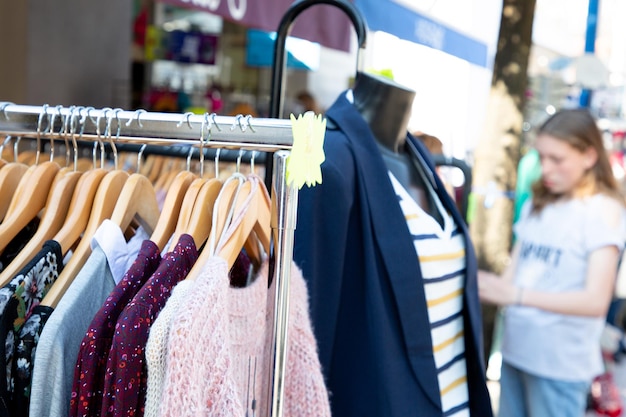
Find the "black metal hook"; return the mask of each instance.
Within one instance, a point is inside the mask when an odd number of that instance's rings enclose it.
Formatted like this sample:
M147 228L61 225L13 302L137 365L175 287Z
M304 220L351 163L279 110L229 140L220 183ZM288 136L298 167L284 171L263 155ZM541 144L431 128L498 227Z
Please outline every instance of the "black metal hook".
M364 49L366 41L367 27L364 19L361 14L352 3L346 0L297 0L290 7L283 16L279 24L274 50L272 71L269 118L280 118L282 112L283 90L286 59L286 40L292 25L299 14L310 7L319 4L324 4L334 6L340 9L349 17L353 24L356 32L359 49ZM357 71L361 70L360 66L361 64L360 59L357 59Z
M278 28L276 41L274 46L273 63L271 77L270 102L269 113L269 118L280 118L283 110L283 100L284 96L283 87L285 83L286 49L286 41L292 25L298 15L310 7L319 4L324 4L334 6L340 9L349 17L353 24L357 37L359 51L365 48L366 43L367 27L365 20L362 15L354 5L349 0L296 0L290 7L282 17ZM273 168L273 158L271 154L267 154L266 163L265 183L267 188L271 190L271 179ZM357 73L362 71L362 56L357 55Z

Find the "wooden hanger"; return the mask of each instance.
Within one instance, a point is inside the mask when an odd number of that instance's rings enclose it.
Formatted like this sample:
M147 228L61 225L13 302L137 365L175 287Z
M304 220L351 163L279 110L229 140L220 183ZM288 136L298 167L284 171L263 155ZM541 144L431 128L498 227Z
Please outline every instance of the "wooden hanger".
M217 212L213 217L215 223L213 223L209 239L213 245L212 250L213 252L228 228L235 213L235 200L239 193L248 193L249 189L243 185L247 182L241 174L237 173L229 178L225 183L220 193L216 208Z
M248 254L252 254L251 259L256 260L258 267L265 257L259 253L259 242L266 256L270 253L271 237L271 201L263 180L257 177L259 189L257 193L256 199L251 206L253 210L256 210L259 217L253 228L253 232L249 237L244 244L244 248Z
M9 143L11 139L11 136L6 136L3 140L2 144L0 144L0 169L6 165L11 155L9 150L5 151L5 145Z
M169 177L174 171L175 173L179 172L174 169L174 163L173 158L170 158L165 161L160 171L157 176L156 180L153 182L155 190L159 191L163 190L167 190L166 183Z
M176 227L177 222L180 216L182 204L186 193L192 181L196 178L195 174L188 171L181 171L176 176L172 184L168 189L164 204L158 221L150 240L156 244L160 251L163 251L166 244L174 232Z
M60 167L67 167L68 165L67 155L60 155L55 157L54 156L53 162L57 163Z
M34 219L45 205L52 183L56 175L60 168L56 163L50 162L45 162L33 167L32 174L28 176L25 182L23 176L12 198L5 218L0 227L0 254L10 242L30 221Z
M178 164L175 164L173 169L168 176L165 182L164 186L165 190L169 190L174 181L177 176L181 171L185 170L189 171L189 169L186 169L185 165L182 163Z
M5 218L9 216L15 209L15 206L19 200L17 198L17 193L22 192L21 190L28 184L28 180L34 171L36 167L35 165L29 166L18 162L18 163L27 167L26 171L22 174L16 187L13 195L7 205L6 211Z
M0 168L5 165L8 161L9 159L13 157L12 154L11 150L7 148L5 149L6 145L9 143L12 138L11 136L6 136L3 140L2 144L0 144L0 150L1 148L0 155Z
M94 202L95 195L102 180L108 172L104 169L99 168L85 172L80 178L74 190L66 218L60 230L51 238L59 243L64 255L72 248L86 229Z
M36 232L31 238L27 244L0 274L0 287L6 285L38 252L46 241L50 239L62 226L67 214L70 203L70 197L73 193L75 188L82 173L61 169L57 175L48 197L42 218Z
M197 178L192 181L187 190L183 199L176 225L174 232L170 240L175 245L179 240L181 235L187 231L189 227L189 221L192 215L195 202L203 186L208 181L203 178Z
M141 164L141 167L138 173L140 173L148 177L150 173L157 157L157 155L148 155L146 158L145 162Z
M0 222L2 222L6 215L13 196L19 184L21 179L28 169L27 165L17 162L11 162L13 163L8 163L0 169L0 196L3 196L0 199Z
M197 197L190 217L185 232L193 237L196 247L201 248L208 239L211 230L214 205L223 185L221 181L215 177L207 181L201 189Z
M262 187L262 182L257 179L255 189L251 190L251 181L247 181L242 190L243 192L238 195L235 204L235 212L240 213L244 210L242 221L237 224L234 230L230 234L226 241L217 255L226 260L230 269L234 264L237 257L248 241L255 235L263 245L266 253L269 253L270 237L270 229L271 211L270 204ZM252 199L249 207L244 208L243 203L252 192ZM255 260L260 264L260 259Z
M87 259L91 253L91 240L97 229L102 223L106 219L110 218L113 212L121 192L129 176L127 172L120 170L115 170L107 173L101 181L96 192L86 228L80 241L70 259L59 276L40 304L54 308L58 303L73 280L82 268Z
M158 155L154 158L154 162L151 167L149 172L146 176L150 181L153 185L155 183L161 172L166 159L166 157L159 155Z
M158 222L160 216L160 212L156 198L156 194L152 183L143 175L135 173L129 176L124 185L118 198L113 212L110 219L124 231L128 228L132 220L136 219L143 228L148 234L152 234Z
M37 152L29 149L19 152L18 157L18 162L23 163L27 165L31 165L35 164L37 156Z
M86 172L92 169L93 165L93 161L91 159L87 158L78 158L77 165L77 169L75 170L82 172Z
M164 170L157 180L155 187L157 191L161 190L168 191L177 175L182 171L185 170L185 167L175 162L177 161L172 161L167 170Z
M228 223L232 216L229 216L231 209L234 210L233 204L235 195L242 188L246 181L239 181L241 177L232 177L227 180L222 187L213 208L211 228L208 239L207 246L200 252L199 257L185 279L193 280L198 276L203 266L214 253L215 248L223 232L227 229Z

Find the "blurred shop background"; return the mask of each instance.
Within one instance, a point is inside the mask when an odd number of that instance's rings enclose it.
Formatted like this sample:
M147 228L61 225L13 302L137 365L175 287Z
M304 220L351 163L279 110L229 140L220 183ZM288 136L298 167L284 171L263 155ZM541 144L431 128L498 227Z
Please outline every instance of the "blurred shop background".
M0 99L21 104L56 104L179 112L268 115L274 33L291 0L75 0L29 1L0 0ZM371 29L362 59L364 69L392 74L396 81L417 91L410 127L441 138L445 155L469 161L482 132L503 0L354 0ZM626 1L601 0L598 16L596 50L591 66L583 60L588 0L537 0L530 61L525 126L528 132L558 107L577 105L584 82L594 87L591 106L611 135L618 139L624 136L623 116L626 99L623 86L626 72L626 26L621 23L626 15ZM357 49L351 22L339 11L323 4L306 10L297 19L287 43L288 61L284 117L303 108L297 97L302 92L310 92L323 112L350 83L356 71Z

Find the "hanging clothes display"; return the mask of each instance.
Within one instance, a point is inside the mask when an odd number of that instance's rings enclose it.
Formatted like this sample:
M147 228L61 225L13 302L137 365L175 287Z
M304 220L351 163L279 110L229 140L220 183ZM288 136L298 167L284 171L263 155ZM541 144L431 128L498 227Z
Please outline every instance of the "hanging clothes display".
M476 263L465 222L437 176L429 155L423 145L406 132L407 116L415 93L382 78L359 73L353 90L343 93L327 111L328 125L324 146L326 159L322 166L323 183L300 191L294 257L309 285L313 326L319 347L321 364L332 399L332 414L343 416L492 416L482 356L482 334L476 280ZM435 253L436 244L428 245L428 252L421 243L423 228L408 229L414 215L405 216L390 177L391 172L405 190L415 190L410 199L425 205L421 215L429 217L433 229L453 237ZM433 270L429 260L450 258L457 259L442 271ZM447 281L449 285L438 286L437 281ZM450 346L453 352L441 352Z
M158 252L149 253L151 246L147 244L139 256L142 243L149 237L141 228L127 243L121 230L109 220L105 220L96 233L92 241L93 252L55 309L40 334L33 366L37 371L32 376L30 399L30 416L69 416L70 401L65 399L72 390L73 380L79 349L89 327L108 297L113 296L112 291L134 264L144 261L147 269L155 269L158 262Z
M293 138L288 121L210 115L198 116L56 107L34 107L0 103L0 136L37 138L36 157L16 187L0 185L0 200L10 200L5 218L0 224L0 237L6 249L35 220L39 222L30 240L22 236L21 250L6 258L4 286L0 288L0 334L4 337L0 357L4 362L0 376L1 416L77 416L206 415L225 415L237 410L252 415L294 415L330 416L330 406L308 312L308 290L298 268L291 260L291 236L295 223L294 188L285 184L286 160ZM173 163L151 162L158 173L151 178L140 173L143 147L137 157L136 174L119 169L118 147L138 141L155 146L177 143L200 148L200 176L182 170ZM276 151L272 199L253 169L246 175L240 172L241 150L232 174L219 173L219 152L215 155L216 177L204 175L204 149L218 144L246 149ZM81 173L76 157L79 145L94 144L93 165ZM68 155L58 161L70 165L69 140L73 142L74 166L61 167L53 160L54 142L65 141ZM180 388L180 357L191 358L183 363L185 386L196 389L200 397L170 396ZM41 138L50 139L50 162L40 162ZM233 394L227 407L221 407L223 387ZM16 228L3 221L17 217L15 210L23 210ZM37 241L47 236L42 248L29 254ZM159 205L155 184L165 190ZM276 221L272 244L269 219ZM56 204L61 193L68 201L60 207ZM17 265L13 261L25 265L7 280ZM3 160L0 175L12 163ZM106 142L113 156L102 154ZM218 275L206 273L220 264ZM170 407L181 399L185 408ZM99 168L96 148L101 152Z
M196 288L179 307L179 318L171 323L167 346L172 355L166 366L167 379L162 389L161 416L192 416L200 414L214 416L253 415L266 408L264 394L268 388L265 378L270 350L264 329L268 318L273 316L274 310L271 304L260 308L266 298L268 267L266 261L253 283L245 288L231 288L228 275L229 265L220 255L223 239L213 251L217 255L210 258L198 276ZM290 316L289 329L290 341L287 354L291 359L285 379L285 415L331 417L328 401L316 351L316 346L308 316L306 287L297 267L292 266L290 289ZM243 219L236 215L225 235L226 241ZM203 386L193 381L196 373L207 375L207 382ZM257 178L257 190L252 192L262 192ZM197 339L190 337L193 333L200 335Z

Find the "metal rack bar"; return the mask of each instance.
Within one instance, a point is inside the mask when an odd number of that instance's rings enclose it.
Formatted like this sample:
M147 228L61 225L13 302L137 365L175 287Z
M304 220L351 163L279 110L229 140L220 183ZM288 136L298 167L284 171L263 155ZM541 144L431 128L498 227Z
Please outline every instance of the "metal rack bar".
M84 118L83 139L95 141L102 138L109 124L109 140L122 143L138 143L152 145L189 145L195 142L199 147L201 134L205 140L203 146L226 148L242 148L263 151L274 151L291 148L292 142L291 124L289 120L262 118L253 118L249 116L227 116L125 111L120 109L93 109L64 107L28 106L0 102L0 130L7 135L17 136L30 134L35 136L38 130L47 132L46 137L58 138L63 130L63 122L74 113L74 117ZM40 121L42 113L45 120Z
M180 156L181 146L190 147L241 149L274 152L275 166L271 187L273 252L270 256L270 278L276 281L276 292L272 295L275 308L272 329L269 379L265 415L269 417L282 417L287 345L287 331L289 308L289 285L297 205L297 189L286 184L286 161L293 142L291 123L287 120L255 118L240 116L231 117L223 116L124 111L120 109L91 109L71 107L29 106L0 102L0 136L28 136L56 140L65 140L68 135L67 123L73 119L84 118L80 126L80 140L116 144L121 143L144 144L171 149L174 156Z

